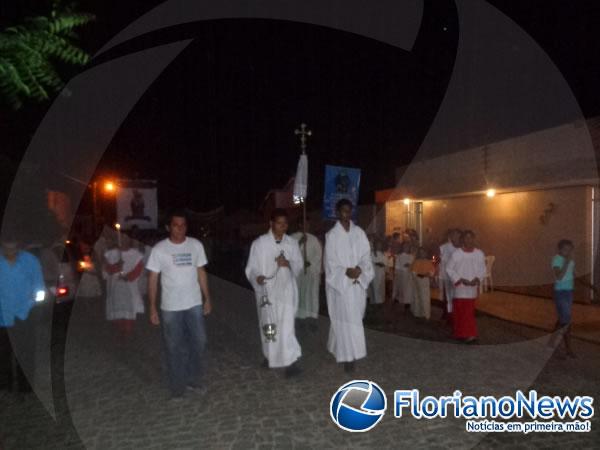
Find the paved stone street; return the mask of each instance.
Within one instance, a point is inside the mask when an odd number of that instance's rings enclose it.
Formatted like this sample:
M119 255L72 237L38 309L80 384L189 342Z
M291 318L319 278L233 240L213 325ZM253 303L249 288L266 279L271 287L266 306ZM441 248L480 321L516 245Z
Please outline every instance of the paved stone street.
M75 304L66 343L63 372L60 357L54 360L54 394L57 417L56 423L32 394L21 398L7 393L0 397L0 443L7 449L44 448L150 449L169 448L298 448L600 448L600 418L593 419L591 433L535 434L466 433L464 420L454 419L415 420L411 418L393 419L391 399L394 390L418 388L427 394L450 395L458 388L465 394L482 395L514 394L515 389L536 388L541 394L560 395L587 394L600 399L600 346L575 340L579 358L564 360L555 355L548 345L549 337L539 331L484 316L479 318L481 345L467 346L453 343L446 337L447 331L436 318L428 323L405 315L400 318L396 334L377 331L377 321L371 318L367 322L373 326L367 332L369 357L358 364L356 373L349 379L325 349L329 319L321 317L318 332L298 331L303 351L302 365L305 371L299 379L285 380L281 371L260 369L261 354L254 299L248 290L212 277L211 284L216 305L215 312L208 321L209 343L207 381L209 390L205 397L190 393L179 403L169 402L161 373L161 348L159 331L142 318L131 342L118 342L103 317L101 303ZM388 395L388 411L381 423L368 433L352 434L338 429L329 418L329 403L334 391L351 379L368 379L377 382Z

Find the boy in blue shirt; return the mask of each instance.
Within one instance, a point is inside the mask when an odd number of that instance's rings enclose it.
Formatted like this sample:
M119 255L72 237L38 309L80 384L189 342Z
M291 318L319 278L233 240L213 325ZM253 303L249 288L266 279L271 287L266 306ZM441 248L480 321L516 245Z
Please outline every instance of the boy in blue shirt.
M564 341L567 355L573 358L575 357L571 347L570 330L571 332L571 313L573 300L575 264L573 260L573 254L574 244L569 240L564 239L558 242L558 254L553 257L552 262L552 266L555 278L554 287L554 299L558 317L556 329L564 328Z

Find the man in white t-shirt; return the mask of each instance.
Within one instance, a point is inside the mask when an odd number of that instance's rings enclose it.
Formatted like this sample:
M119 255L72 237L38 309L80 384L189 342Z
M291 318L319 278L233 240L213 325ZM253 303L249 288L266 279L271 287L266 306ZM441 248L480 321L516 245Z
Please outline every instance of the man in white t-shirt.
M148 290L150 305L150 319L152 324L157 325L162 324L167 360L167 370L172 398L181 398L186 388L198 393L204 393L207 389L202 383L204 350L206 343L204 316L210 314L212 308L205 265L207 261L203 245L197 239L186 237L187 227L185 212L176 212L170 215L167 228L170 234L168 238L160 242L153 248L146 267L149 272L149 283ZM158 313L157 302L158 280L160 274L161 280L161 314Z

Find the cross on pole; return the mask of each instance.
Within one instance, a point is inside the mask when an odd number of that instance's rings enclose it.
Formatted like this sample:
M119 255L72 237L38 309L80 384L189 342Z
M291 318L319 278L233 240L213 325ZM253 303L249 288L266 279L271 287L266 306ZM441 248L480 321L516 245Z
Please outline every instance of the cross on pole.
M303 236L302 240L304 241L302 245L303 255L304 260L305 264L304 271L305 275L307 272L307 238L306 221L307 211L306 200L302 198L303 214ZM294 133L296 136L300 136L300 145L303 155L306 155L306 150L308 137L312 136L312 131L307 129L307 125L304 123L300 124L300 129L296 129Z
M296 129L294 133L296 134L294 135L300 136L300 146L303 154L306 153L307 142L307 138L313 135L311 130L307 130L307 126L304 122L300 125L300 129Z

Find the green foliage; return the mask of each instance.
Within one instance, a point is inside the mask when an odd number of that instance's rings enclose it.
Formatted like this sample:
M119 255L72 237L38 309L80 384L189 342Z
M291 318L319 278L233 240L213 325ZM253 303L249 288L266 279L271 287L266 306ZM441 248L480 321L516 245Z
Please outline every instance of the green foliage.
M15 109L21 108L26 100L40 102L46 100L63 87L64 83L54 66L58 64L85 65L89 60L89 55L73 43L77 36L73 30L95 20L93 15L69 12L58 13L54 12L48 17L43 16L26 19L23 24L10 27L0 33L0 102L5 103Z

